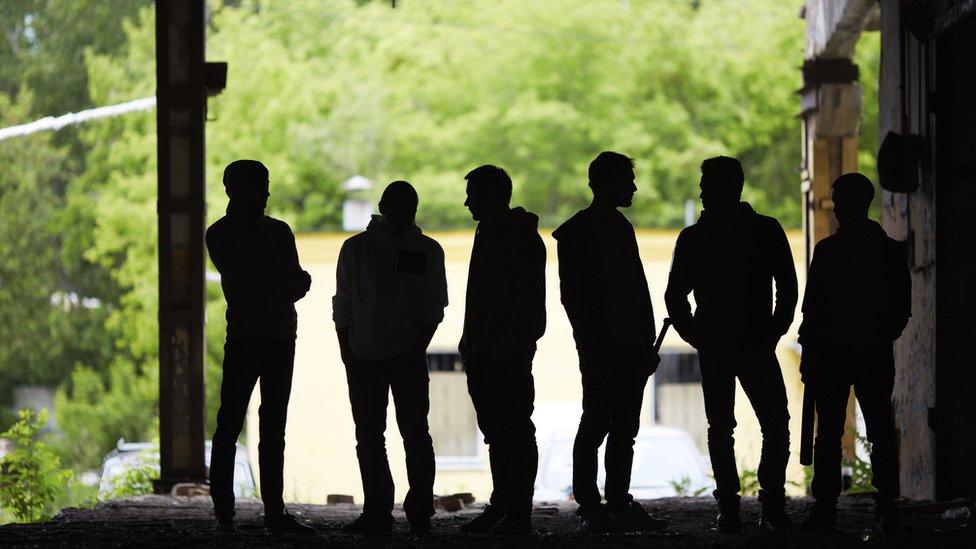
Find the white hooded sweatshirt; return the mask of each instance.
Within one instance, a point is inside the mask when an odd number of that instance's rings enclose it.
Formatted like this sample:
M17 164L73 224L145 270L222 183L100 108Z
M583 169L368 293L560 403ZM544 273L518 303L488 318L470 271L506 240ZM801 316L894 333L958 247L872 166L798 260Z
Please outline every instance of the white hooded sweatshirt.
M443 249L436 241L426 236L416 227L395 238L381 227L382 216L375 215L365 231L346 240L341 248L337 269L337 290L333 300L333 320L338 328L348 327L351 352L356 359L385 359L401 355L409 351L420 337L420 322L438 324L443 320L444 310L448 303Z

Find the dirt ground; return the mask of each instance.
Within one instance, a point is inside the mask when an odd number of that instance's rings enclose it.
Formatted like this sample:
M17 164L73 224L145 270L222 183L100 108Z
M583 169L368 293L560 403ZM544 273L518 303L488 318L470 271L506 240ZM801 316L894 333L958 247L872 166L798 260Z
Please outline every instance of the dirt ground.
M864 496L842 497L840 530L835 534L818 536L795 531L787 536L766 535L755 526L760 506L754 498L743 498L744 532L733 536L712 531L714 504L710 498L672 498L643 502L653 514L667 518L671 524L666 532L657 534L588 536L578 533L573 502L538 506L534 514L535 535L509 538L459 535L457 527L481 511L480 502L456 512L438 511L434 519L434 534L423 538L409 536L403 514L398 508L396 531L391 535L357 536L341 533L341 526L359 514L359 506L348 504L320 505L289 505L290 512L320 531L316 537L268 536L261 526L261 505L252 501L238 503L238 532L231 535L215 533L209 498L144 496L97 505L94 509L67 509L47 523L0 526L0 547L173 547L177 546L376 547L422 547L463 546L467 548L576 546L581 547L625 547L651 545L659 547L736 547L757 545L771 547L828 547L861 545L942 548L949 547L976 547L976 526L970 517L972 501L943 504L905 503L905 531L884 539L866 534L871 523L871 500ZM807 499L793 499L787 505L795 522L802 520L811 501Z

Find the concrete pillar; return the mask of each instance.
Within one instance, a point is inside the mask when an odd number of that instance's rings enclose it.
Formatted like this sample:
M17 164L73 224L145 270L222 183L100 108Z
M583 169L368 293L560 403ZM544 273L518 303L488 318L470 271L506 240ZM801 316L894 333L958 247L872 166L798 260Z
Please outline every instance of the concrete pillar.
M205 233L204 129L206 105L204 46L204 0L156 0L158 202L159 288L160 478L155 484L157 491L167 493L175 482L204 482L206 477L204 438L204 327L205 293L204 287Z

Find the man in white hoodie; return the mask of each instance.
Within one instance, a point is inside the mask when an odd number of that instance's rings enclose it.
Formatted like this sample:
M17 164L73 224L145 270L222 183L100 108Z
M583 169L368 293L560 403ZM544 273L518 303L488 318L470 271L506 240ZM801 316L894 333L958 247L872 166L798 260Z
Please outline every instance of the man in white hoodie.
M429 382L426 350L448 302L443 250L437 242L423 235L414 222L418 203L416 190L407 181L394 181L384 191L379 204L380 215L374 217L366 231L347 239L340 252L337 270L337 290L333 300L333 314L348 382L357 443L356 448L365 496L362 515L344 528L351 533L390 533L393 523L394 487L387 458L384 434L386 426L388 395L392 389L398 427L404 442L409 488L403 506L413 533L423 534L431 530L430 518L433 514L434 453L427 420L429 405Z

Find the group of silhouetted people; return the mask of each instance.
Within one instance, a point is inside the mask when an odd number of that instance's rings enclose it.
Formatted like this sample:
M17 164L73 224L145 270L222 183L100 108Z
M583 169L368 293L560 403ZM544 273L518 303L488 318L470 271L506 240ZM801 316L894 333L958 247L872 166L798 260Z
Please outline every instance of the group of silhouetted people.
M718 512L718 531L739 532L739 480L734 452L736 379L749 399L761 425L762 447L758 472L761 527L779 533L792 528L785 506L786 467L789 455L789 418L786 389L774 349L792 322L798 296L793 258L784 230L774 218L761 215L741 198L745 176L738 160L722 156L701 163L701 218L678 235L664 301L676 331L698 351ZM393 531L394 486L384 443L389 393L404 444L409 487L403 506L412 533L430 533L436 460L427 419L429 404L427 349L448 303L444 251L414 223L420 197L407 181L394 181L383 191L378 211L365 231L346 240L339 254L333 316L346 373L365 500L361 515L344 529L359 534ZM557 245L561 299L573 329L582 383L582 413L573 450L573 489L581 529L589 533L663 531L668 523L650 515L630 493L630 478L645 386L660 362L650 293L633 226L619 210L630 206L636 191L633 159L607 150L591 161L588 174L593 200L552 233ZM813 507L803 526L813 531L835 528L841 482L841 444L850 389L853 385L866 422L874 476L877 522L884 529L898 528L899 477L891 398L894 381L893 345L910 317L910 276L901 248L867 214L875 192L868 178L853 172L835 180L831 193L839 230L816 246L809 272L803 307L801 376L809 391L814 391L819 419L814 454ZM535 392L531 363L546 325L545 292L546 249L538 230L538 217L520 207L511 208L512 181L503 168L486 164L466 174L466 206L477 223L467 281L463 334L458 346L478 424L488 448L493 493L482 513L459 528L467 534L530 534L538 451L532 417ZM286 512L282 500L284 430L293 368L297 318L294 305L310 288L311 279L299 264L293 235L287 224L264 215L269 183L267 168L255 160L238 160L227 167L222 178L230 200L226 215L207 230L207 246L227 300L227 328L221 397L211 459L211 491L218 528L234 530L233 457L254 383L261 379L259 462L265 526L274 533L315 533ZM598 449L606 441L604 495L598 487Z

